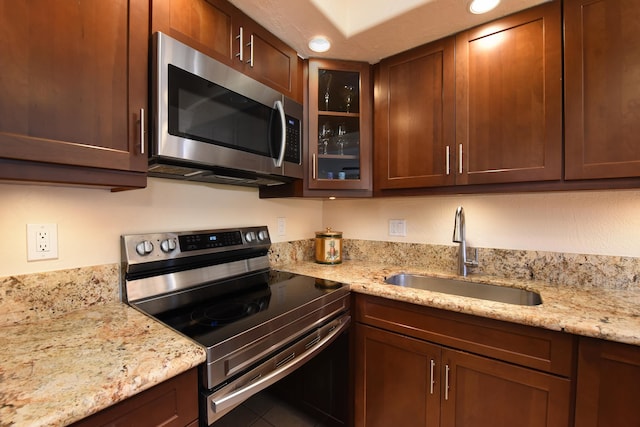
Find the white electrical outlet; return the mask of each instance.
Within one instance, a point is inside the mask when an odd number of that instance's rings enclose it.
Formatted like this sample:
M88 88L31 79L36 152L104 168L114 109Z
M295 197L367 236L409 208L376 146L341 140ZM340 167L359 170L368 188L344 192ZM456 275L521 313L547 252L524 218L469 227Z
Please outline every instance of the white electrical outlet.
M49 259L58 259L57 224L27 224L27 261L33 261Z
M278 236L285 236L286 234L286 218L284 217L278 217L277 220L277 228Z
M48 229L44 228L36 231L36 252L50 252L50 234Z
M390 219L389 222L389 236L406 236L406 220L404 219Z

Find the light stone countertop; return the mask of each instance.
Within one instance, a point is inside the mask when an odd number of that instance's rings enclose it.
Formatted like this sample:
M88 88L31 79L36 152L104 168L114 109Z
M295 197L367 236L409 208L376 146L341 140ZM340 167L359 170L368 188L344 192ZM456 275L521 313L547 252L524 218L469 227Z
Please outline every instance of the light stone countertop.
M309 261L279 263L273 266L279 270L347 283L352 291L421 305L543 328L640 346L640 292L636 289L619 289L583 288L573 285L552 285L538 281L496 278L470 274L466 280L523 288L537 292L541 295L543 303L537 306L521 306L452 295L385 284L385 278L401 272L444 277L459 278L451 274L413 267L380 266L380 263L348 260L336 265L324 265Z
M79 420L203 363L206 356L203 348L132 308L116 301L69 312L54 318L0 327L0 426L64 426Z
M119 302L117 288L118 264L0 279L0 426L64 426L81 419L153 386L204 362L206 356L203 348L136 310ZM448 270L449 261L432 269L395 266L391 263L346 260L341 265L323 265L310 261L291 260L301 253L311 252L309 242L283 244L272 266L277 269L347 283L355 292L490 318L631 344L640 345L640 291L636 286L607 288L580 285L580 279L571 284L500 278L471 274L468 279L538 291L543 299L543 305L526 307L394 286L383 283L386 277L402 272L455 278Z

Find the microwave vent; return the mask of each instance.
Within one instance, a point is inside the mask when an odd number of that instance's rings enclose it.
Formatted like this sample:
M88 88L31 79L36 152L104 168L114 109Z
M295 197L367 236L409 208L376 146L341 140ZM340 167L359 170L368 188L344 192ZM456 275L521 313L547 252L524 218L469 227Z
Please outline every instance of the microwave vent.
M154 177L186 181L191 181L224 184L251 187L258 187L279 185L291 181L279 177L274 177L230 169L213 167L210 169L199 168L187 165L177 165L163 163L159 164L152 164L149 166L148 175Z

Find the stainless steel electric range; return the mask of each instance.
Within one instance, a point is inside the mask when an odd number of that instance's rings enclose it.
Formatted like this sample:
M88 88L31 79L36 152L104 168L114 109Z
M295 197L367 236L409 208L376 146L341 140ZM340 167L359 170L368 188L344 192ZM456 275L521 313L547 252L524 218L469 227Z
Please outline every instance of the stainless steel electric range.
M127 235L121 237L123 264L123 300L127 303L192 339L206 348L207 361L200 369L200 421L207 427L249 397L281 379L314 357L347 329L350 323L348 288L339 283L271 270L267 254L271 244L267 226L254 227Z

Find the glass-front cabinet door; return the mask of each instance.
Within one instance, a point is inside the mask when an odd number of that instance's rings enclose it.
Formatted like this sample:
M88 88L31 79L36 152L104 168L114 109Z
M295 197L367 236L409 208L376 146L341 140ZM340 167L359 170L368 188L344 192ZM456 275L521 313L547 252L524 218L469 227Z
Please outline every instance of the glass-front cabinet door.
M357 62L345 61L309 59L309 176L308 189L346 190L372 190L371 170L371 122L372 118L370 77L369 64Z

